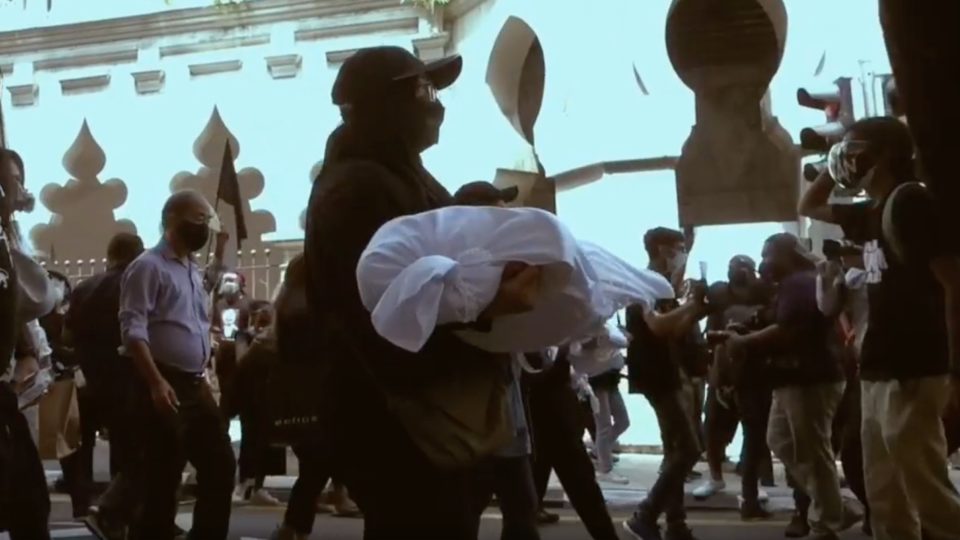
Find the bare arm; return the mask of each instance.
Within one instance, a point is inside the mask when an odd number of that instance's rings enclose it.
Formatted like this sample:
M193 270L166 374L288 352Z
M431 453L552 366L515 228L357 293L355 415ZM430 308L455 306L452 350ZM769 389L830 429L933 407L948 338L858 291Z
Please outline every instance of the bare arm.
M656 337L677 337L683 335L695 323L707 314L703 304L696 302L689 302L666 313L661 313L651 310L644 311L644 319L650 330Z
M777 324L773 324L761 330L747 334L741 337L743 346L750 349L768 350L776 347L788 339L788 330Z
M808 188L801 197L798 207L798 213L802 216L815 220L830 223L837 223L837 219L829 202L830 196L834 188L835 184L828 171L825 169Z

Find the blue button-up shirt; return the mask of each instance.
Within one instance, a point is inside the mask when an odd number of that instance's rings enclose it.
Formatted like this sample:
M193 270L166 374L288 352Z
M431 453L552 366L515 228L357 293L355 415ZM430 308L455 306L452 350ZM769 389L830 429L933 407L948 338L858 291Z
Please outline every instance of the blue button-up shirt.
M202 374L210 355L210 321L202 273L192 260L177 257L163 241L157 246L146 251L129 265L122 278L119 317L123 343L127 346L139 340L147 343L156 364L189 373Z

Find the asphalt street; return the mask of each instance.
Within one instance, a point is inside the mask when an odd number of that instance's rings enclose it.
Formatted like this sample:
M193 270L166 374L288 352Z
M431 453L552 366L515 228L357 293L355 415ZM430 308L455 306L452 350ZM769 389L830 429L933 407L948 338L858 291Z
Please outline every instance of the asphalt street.
M781 515L768 522L741 522L737 513L731 511L691 512L689 523L700 540L778 540L782 538L787 516ZM234 508L230 540L254 540L267 539L282 518L283 508L260 508L239 506ZM359 540L362 536L362 520L318 516L312 540ZM93 540L93 536L84 530L81 525L69 519L69 503L55 501L51 526L54 538L85 540ZM574 513L564 509L560 524L543 527L541 531L543 540L584 540L588 538L585 531ZM480 540L499 540L500 520L496 511L492 510L484 517ZM190 520L190 506L181 506L177 521L183 528L188 528ZM866 536L860 534L859 525L843 536L843 540L867 540ZM614 515L618 525L627 517L627 512L618 512ZM623 532L623 540L630 540L630 536ZM0 532L0 539L6 540L5 535Z

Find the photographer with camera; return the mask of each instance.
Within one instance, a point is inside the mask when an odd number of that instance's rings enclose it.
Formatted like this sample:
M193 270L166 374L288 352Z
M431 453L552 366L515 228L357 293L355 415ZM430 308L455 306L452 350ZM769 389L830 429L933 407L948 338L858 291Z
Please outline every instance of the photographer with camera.
M764 262L777 286L776 314L774 323L761 330L742 335L731 331L725 343L728 354L735 360L744 360L748 354L768 353L771 357L769 370L773 393L767 437L770 449L783 462L788 473L812 500L811 529L817 539L833 539L859 518L846 510L843 503L831 440L832 422L843 393L844 379L835 347L831 321L818 310L816 300L816 274L812 257L795 236L785 233L772 235L766 242L763 251Z
M831 149L827 169L806 192L799 205L800 215L842 226L846 238L862 245L869 303L868 325L863 342L860 361L863 418L861 430L866 490L871 507L873 533L880 540L920 540L923 529L935 538L960 538L960 497L948 478L946 442L941 417L956 392L960 366L960 248L956 231L950 229L927 188L914 180L913 143L907 126L892 117L865 118L853 124L842 141ZM836 184L865 192L869 200L854 204L831 204L829 199Z

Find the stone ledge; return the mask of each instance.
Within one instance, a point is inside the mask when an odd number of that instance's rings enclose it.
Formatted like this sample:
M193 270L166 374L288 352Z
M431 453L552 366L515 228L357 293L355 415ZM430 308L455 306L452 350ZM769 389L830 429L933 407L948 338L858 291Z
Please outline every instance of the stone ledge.
M135 63L138 59L138 48L125 48L118 50L114 49L102 52L92 52L57 56L45 59L33 61L34 71L48 71L92 66L97 65L110 64Z
M294 78L299 72L302 65L302 56L298 54L289 54L287 55L282 55L266 57L265 59L270 76L274 79Z
M182 9L142 15L0 33L0 57L12 57L60 49L73 49L109 43L154 41L159 38L171 36L186 36L201 33L267 25L284 22L294 22L386 10L397 12L398 0L262 0L250 3L249 7L235 13L225 13L214 7ZM418 14L416 7L403 8L412 15Z
M228 60L222 61L194 64L189 65L189 70L191 77L203 76L229 72L242 70L242 60Z
M11 96L11 103L13 107L30 106L36 104L39 92L39 88L37 84L26 84L22 85L14 85L6 86Z
M210 40L191 43L176 44L163 46L159 47L159 56L160 58L222 50L245 47L257 46L269 44L271 40L270 34L264 33L249 36Z
M135 83L135 88L138 94L147 94L159 92L162 88L165 81L165 72L162 70L149 70L131 73Z
M61 91L63 95L71 95L101 91L109 85L111 77L108 73L103 75L99 75L66 79L60 80Z
M317 24L298 29L292 34L295 42L309 41L367 34L380 34L391 32L415 34L420 26L420 19L417 14L402 10L392 10L386 13L377 13L360 16L344 21L342 17L337 17L330 20L321 21Z

